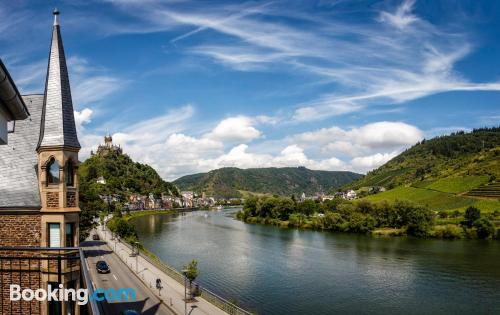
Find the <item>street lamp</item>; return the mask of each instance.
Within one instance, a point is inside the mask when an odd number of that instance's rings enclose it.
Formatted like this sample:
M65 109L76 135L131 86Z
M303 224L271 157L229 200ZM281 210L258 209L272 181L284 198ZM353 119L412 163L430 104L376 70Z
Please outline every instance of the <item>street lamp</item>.
M185 304L185 313L183 314L187 315L187 283L186 285L187 277L188 270L184 269L181 271L184 276L184 285L185 291L184 289L185 296L184 300Z
M140 244L137 240L135 243L135 250L136 266L136 270L137 274L139 272L138 269L138 264L139 248L139 244Z

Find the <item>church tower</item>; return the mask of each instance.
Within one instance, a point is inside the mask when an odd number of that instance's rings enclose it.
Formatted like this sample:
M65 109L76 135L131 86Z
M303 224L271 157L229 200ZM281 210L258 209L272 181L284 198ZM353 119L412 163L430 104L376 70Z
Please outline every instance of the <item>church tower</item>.
M42 246L55 247L69 247L78 245L78 227L80 210L78 206L78 179L76 173L80 145L77 136L69 81L63 45L58 20L59 10L54 11L54 21L47 74L45 88L42 121L39 142L37 148L39 173L39 183L42 206ZM55 232L57 223L59 223L60 230L59 241L55 235L50 235L51 230ZM43 235L43 229L47 235Z
M77 137L71 93L65 56L58 20L59 11L57 9L53 11L54 19L47 74L45 88L39 141L37 146L38 162L38 176L41 201L41 247L77 247L79 243L79 229L78 180L76 171L78 164L78 153L80 149L80 144ZM44 275L44 282L57 285L61 283L67 288L76 288L78 284L78 274L68 266L63 263L63 278L55 278L50 274ZM49 306L48 313L57 312L51 308L58 308L61 312L61 306ZM62 305L62 314L66 312L67 305Z

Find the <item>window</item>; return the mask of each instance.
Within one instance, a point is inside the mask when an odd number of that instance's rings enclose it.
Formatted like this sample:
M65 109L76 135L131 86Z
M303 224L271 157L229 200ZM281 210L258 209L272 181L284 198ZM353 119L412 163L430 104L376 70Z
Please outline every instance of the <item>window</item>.
M49 247L61 247L60 236L60 224L58 223L49 223L48 226L48 239Z
M49 299L48 304L48 314L54 315L58 315L62 314L62 302L57 300L51 299ZM55 282L50 282L48 283L50 286L51 290L57 289L59 285L59 283Z
M68 247L74 247L74 237L75 233L74 228L74 223L66 223L65 236L65 246Z
M59 165L55 159L53 157L48 164L47 167L47 183L50 184L58 184L59 182Z
M65 171L65 175L66 185L72 187L70 186L74 186L74 169L73 162L70 160L68 160L66 164Z
M14 133L15 131L15 120L11 120L13 121L8 121L7 124L7 129L8 133Z

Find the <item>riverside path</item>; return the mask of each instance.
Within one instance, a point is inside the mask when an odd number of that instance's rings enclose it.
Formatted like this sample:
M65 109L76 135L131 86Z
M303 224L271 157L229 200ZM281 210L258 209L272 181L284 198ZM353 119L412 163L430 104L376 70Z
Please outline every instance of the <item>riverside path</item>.
M133 249L127 244L121 242L116 239L111 239L111 231L99 225L92 233L98 235L105 245L105 251L113 253L111 257L115 258L114 264L121 264L120 276L132 279L140 280L142 286L149 290L148 295L154 306L154 301L161 301L162 306L166 307L170 313L163 309L163 313L157 313L153 312L148 314L174 314L207 315L225 315L229 314L201 297L196 297L194 301L185 303L184 298L185 294L185 290L184 286L169 276L163 271L141 255L135 256L132 255ZM161 280L161 291L156 288L157 278ZM242 310L234 312L230 314L250 314ZM112 264L110 269L113 270Z

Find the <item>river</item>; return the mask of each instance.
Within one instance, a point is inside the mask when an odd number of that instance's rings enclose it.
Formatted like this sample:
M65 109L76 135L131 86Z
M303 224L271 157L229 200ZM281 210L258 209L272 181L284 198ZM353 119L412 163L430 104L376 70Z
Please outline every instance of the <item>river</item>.
M180 215L155 215L140 217L133 220L143 245L169 264L180 270L184 264L193 259L198 260L200 275L198 280L202 285L228 299L236 299L244 307L262 314L457 314L500 314L500 241L442 240L430 240L398 237L390 238L379 238L362 235L286 229L270 226L245 224L232 218L235 210L225 210L220 212L193 212Z

